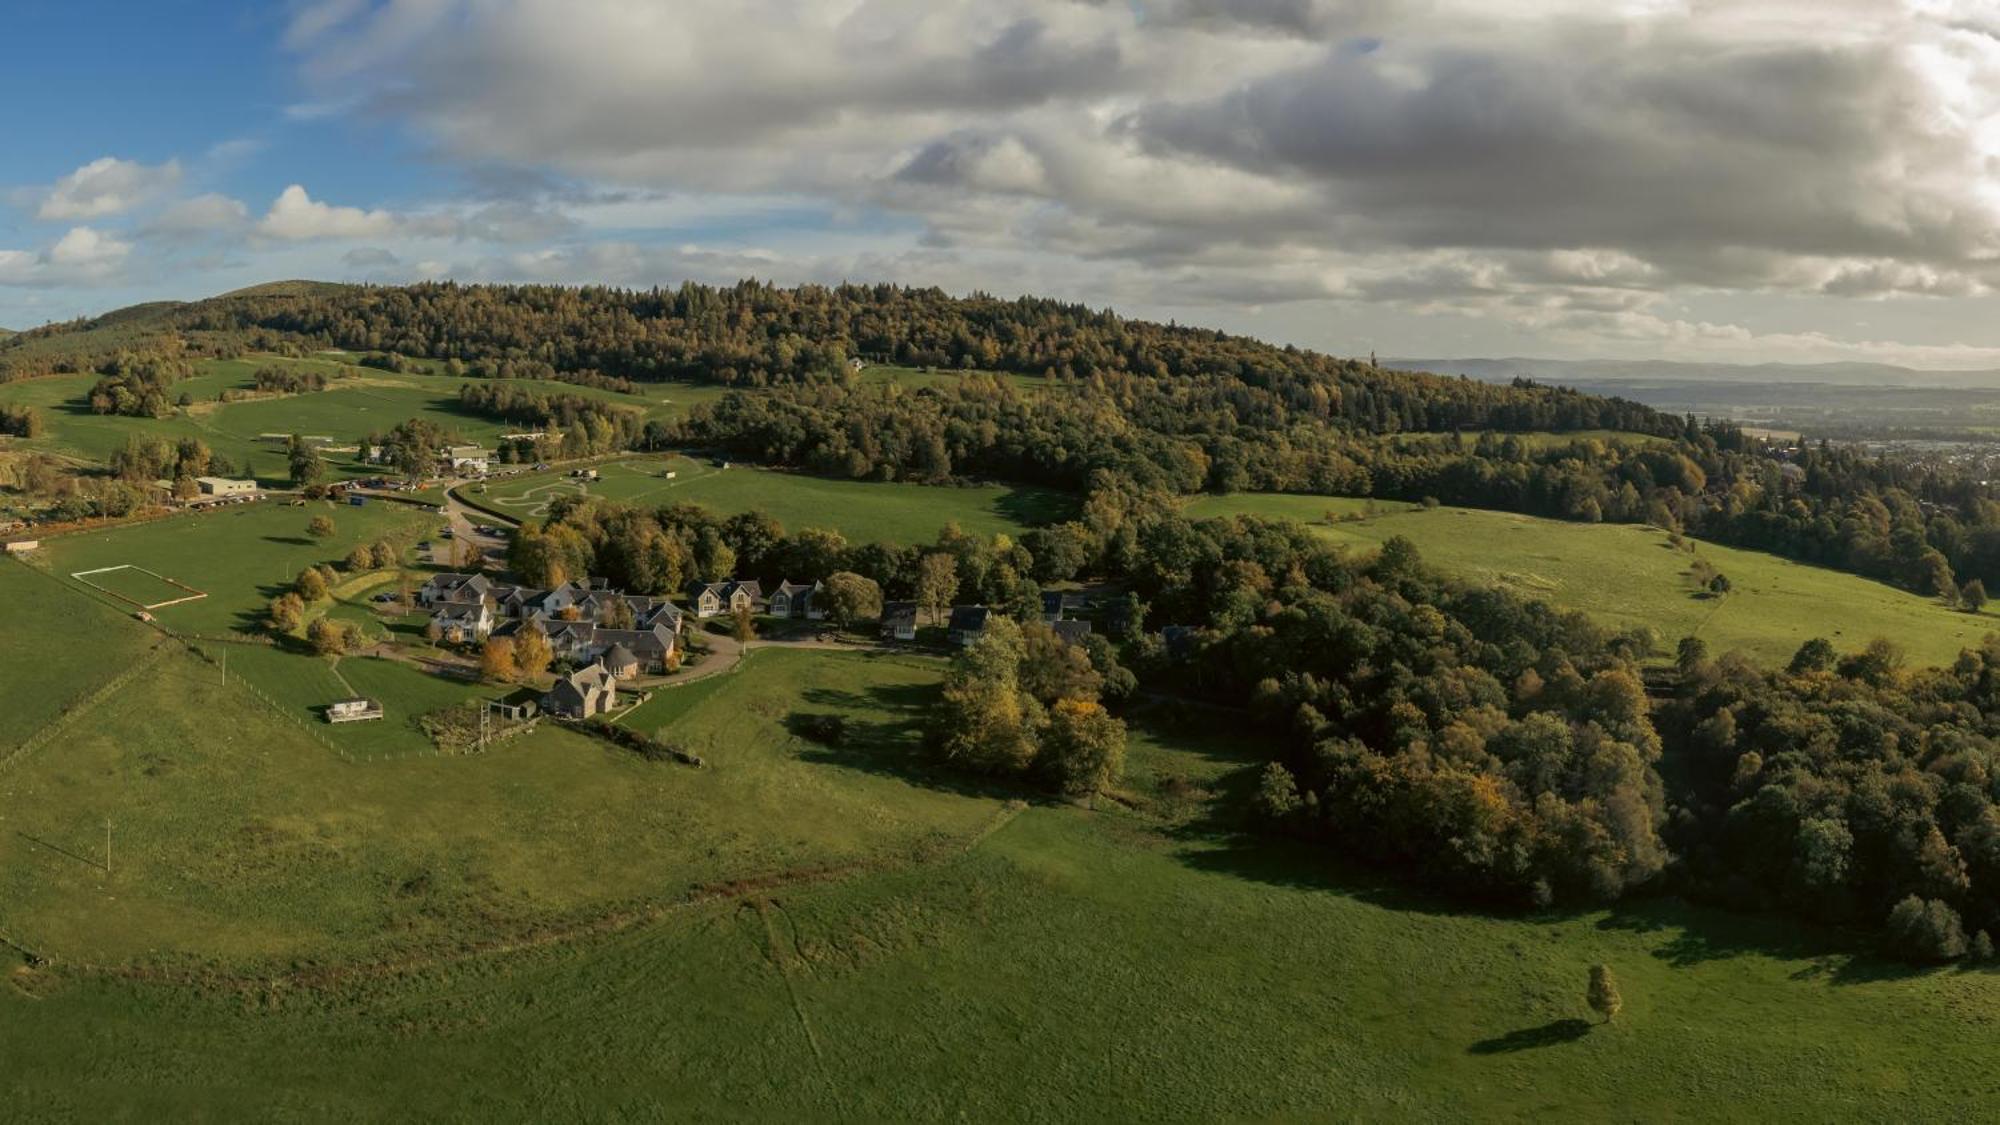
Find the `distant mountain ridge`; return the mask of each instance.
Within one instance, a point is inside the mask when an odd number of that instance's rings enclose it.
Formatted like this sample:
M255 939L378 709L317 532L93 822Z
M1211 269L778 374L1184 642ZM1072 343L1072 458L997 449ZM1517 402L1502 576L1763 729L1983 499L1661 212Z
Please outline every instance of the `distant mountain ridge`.
M2000 369L1925 370L1895 365L1858 362L1833 362L1813 364L1751 364L1695 363L1655 360L1568 360L1510 357L1506 358L1393 358L1382 361L1386 367L1448 375L1463 375L1484 381L1505 382L1519 377L1566 384L1620 382L1673 381L1749 383L1777 383L1950 388L1985 387L2000 388Z

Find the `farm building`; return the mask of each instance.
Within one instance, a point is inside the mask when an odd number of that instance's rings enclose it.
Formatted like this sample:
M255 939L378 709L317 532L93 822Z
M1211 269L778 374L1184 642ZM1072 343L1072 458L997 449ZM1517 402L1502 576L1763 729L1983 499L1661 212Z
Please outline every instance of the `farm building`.
M383 719L384 711L382 704L376 701L364 698L354 698L335 702L328 705L325 712L326 721L330 723L342 723Z
M899 601L885 603L880 621L880 634L882 638L907 641L916 639L918 606L915 602Z
M255 480L249 480L204 476L195 479L201 496L242 496L255 495L259 489Z
M26 554L39 548L39 540L17 540L4 544L4 552L11 555Z

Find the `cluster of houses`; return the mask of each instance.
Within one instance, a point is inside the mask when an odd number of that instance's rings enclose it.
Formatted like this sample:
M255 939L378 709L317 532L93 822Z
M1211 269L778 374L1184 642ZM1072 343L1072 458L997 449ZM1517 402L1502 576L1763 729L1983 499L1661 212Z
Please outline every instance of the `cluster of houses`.
M431 611L431 621L441 639L464 644L495 636L514 636L529 628L542 632L555 656L577 665L600 661L620 679L646 672L663 672L679 653L684 612L667 600L615 591L601 578L544 589L498 583L483 574L444 573L432 576L418 592L419 603Z
M545 711L562 717L585 718L607 712L616 706L618 684L639 675L665 673L680 654L681 636L688 615L703 620L742 611L795 619L820 620L826 616L824 583L780 582L767 593L755 579L696 583L687 590L687 611L667 599L623 593L601 578L544 589L500 583L482 574L446 573L432 576L417 593L440 638L461 644L537 630L546 638L553 655L578 669L559 678L541 703ZM1041 619L1064 641L1081 646L1092 633L1092 622L1073 616L1088 605L1080 593L1049 591L1042 595ZM978 641L997 609L982 605L952 606L946 632L951 643L966 648ZM885 602L880 620L880 635L887 640L911 641L917 638L919 605L912 601Z

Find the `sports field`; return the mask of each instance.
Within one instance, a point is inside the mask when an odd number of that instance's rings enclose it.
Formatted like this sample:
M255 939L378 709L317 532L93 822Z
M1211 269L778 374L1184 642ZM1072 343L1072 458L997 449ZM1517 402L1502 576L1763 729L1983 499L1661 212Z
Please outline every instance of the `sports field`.
M460 490L461 496L518 520L544 518L549 501L559 496L585 493L623 502L650 506L696 502L724 515L759 508L792 530L814 527L839 529L851 541L930 542L946 523L957 522L964 530L984 534L1007 532L1068 517L1074 510L1074 499L1049 489L1004 486L944 487L830 479L741 465L719 470L707 461L670 455L600 463L598 481L581 482L564 469L490 482L485 492Z
M1585 524L1461 508L1420 509L1408 504L1377 502L1373 518L1328 524L1327 514L1362 514L1367 501L1300 495L1240 494L1197 499L1187 509L1194 516L1245 513L1302 520L1336 541L1368 549L1397 534L1414 541L1425 559L1446 572L1589 613L1614 629L1642 625L1654 628L1667 655L1682 636L1700 636L1714 652L1744 650L1765 663L1785 662L1807 638L1826 637L1843 649L1857 649L1878 636L1901 644L1916 663L1946 664L2000 625L1992 612L1972 616L1882 583L1757 552L1698 542L1698 556L1676 551L1661 531L1637 525ZM1697 556L1715 565L1732 582L1732 592L1721 598L1700 598L1687 570Z
M1350 871L1319 849L1236 838L1224 809L1199 810L1255 760L1183 716L1140 725L1128 808L1028 804L921 766L908 733L936 672L895 659L767 650L761 675L737 675L672 721L707 748L711 769L654 765L578 737L476 757L350 765L302 745L286 726L188 660L169 661L74 742L1 777L0 934L56 959L0 982L0 1117L426 1119L1283 1120L1979 1120L2000 1092L1989 1025L2000 1013L2000 977L1981 971L1910 972L1857 956L1833 934L1660 903L1522 919L1459 911ZM1589 1023L1584 971L1601 960L1619 972L1626 1006L1614 1025ZM801 742L783 724L796 711L843 713L854 736L838 750ZM114 821L113 863L100 863L104 818Z
M121 564L72 573L70 578L144 610L153 610L205 597L205 593L185 583L134 564Z

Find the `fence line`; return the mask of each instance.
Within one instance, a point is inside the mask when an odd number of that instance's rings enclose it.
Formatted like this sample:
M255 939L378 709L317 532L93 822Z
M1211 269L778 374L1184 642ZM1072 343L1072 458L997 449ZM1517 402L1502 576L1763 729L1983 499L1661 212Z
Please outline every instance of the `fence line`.
M74 720L129 683L160 660L167 646L163 643L156 646L138 661L54 717L0 761L0 771L4 771L56 736Z

